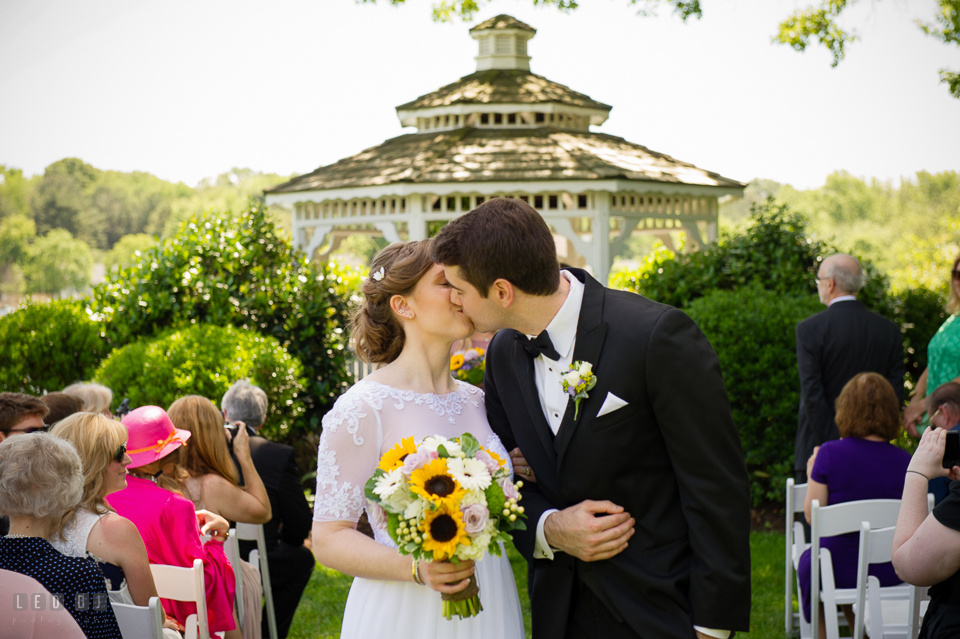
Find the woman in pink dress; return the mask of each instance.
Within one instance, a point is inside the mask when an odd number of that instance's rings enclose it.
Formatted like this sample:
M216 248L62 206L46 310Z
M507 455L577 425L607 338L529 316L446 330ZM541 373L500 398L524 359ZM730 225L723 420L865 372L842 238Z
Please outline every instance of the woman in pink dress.
M228 524L223 518L203 510L196 511L192 502L180 494L179 487L184 472L180 466L180 450L190 436L190 432L176 429L164 410L155 406L145 406L130 412L122 421L129 434L127 453L131 459L127 488L106 497L107 501L116 512L134 523L142 536L151 563L191 567L195 559L202 559L204 566L209 633L226 632L225 639L241 639L233 611L235 580L233 571L223 551L223 542L228 530ZM173 614L180 624L184 624L188 616L196 613L196 604L164 600L164 608ZM203 544L201 535L210 535L210 540Z

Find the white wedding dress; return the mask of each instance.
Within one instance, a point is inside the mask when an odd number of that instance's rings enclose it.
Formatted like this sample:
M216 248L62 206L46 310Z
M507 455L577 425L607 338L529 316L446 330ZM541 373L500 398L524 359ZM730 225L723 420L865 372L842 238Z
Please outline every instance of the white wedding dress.
M338 399L333 408L323 419L323 429L318 452L317 489L313 520L321 522L342 521L356 523L365 509L377 543L396 548L386 530L384 513L377 505L368 503L364 495L364 485L377 467L381 455L405 438L412 437L418 443L428 436L440 435L451 439L469 431L482 444L509 461L509 455L487 422L482 390L459 381L457 391L446 395L423 394L399 390L370 380L361 380ZM411 582L383 581L355 577L346 604L341 633L343 639L368 639L380 637L395 639L511 639L524 637L523 619L511 566L505 555L498 557L487 555L475 566L483 611L474 618L448 620L442 617L441 593Z

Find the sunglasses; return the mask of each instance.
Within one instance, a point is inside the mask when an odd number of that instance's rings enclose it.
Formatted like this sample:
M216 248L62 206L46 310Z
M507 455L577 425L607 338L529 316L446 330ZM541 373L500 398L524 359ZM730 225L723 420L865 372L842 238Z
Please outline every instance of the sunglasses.
M127 451L127 447L126 444L121 444L118 448L114 456L114 460L118 463L122 463Z

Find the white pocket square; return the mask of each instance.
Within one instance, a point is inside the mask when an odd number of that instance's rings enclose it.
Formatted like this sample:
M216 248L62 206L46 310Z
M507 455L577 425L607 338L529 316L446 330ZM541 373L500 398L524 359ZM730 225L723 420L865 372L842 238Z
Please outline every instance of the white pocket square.
M598 418L621 408L627 406L627 402L621 399L609 391L606 397L597 416Z

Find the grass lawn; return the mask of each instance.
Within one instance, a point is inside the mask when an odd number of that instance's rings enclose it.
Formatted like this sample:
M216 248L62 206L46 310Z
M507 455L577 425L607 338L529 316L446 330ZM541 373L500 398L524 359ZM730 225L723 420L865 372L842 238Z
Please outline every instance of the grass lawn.
M751 533L752 582L751 632L737 637L755 639L789 639L783 628L783 580L784 534L775 532ZM339 639L341 618L352 578L318 565L300 603L289 634L290 639ZM527 595L527 570L525 562L511 545L507 550L516 577L528 638L530 634L529 601Z

